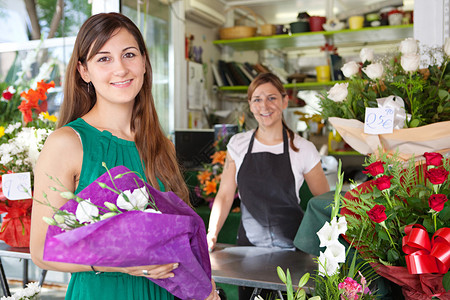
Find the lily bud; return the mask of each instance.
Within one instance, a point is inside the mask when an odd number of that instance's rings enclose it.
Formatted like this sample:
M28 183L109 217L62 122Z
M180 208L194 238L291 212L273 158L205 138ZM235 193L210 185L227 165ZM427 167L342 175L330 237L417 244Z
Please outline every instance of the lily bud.
M53 218L43 217L43 219L47 224L52 225L57 225L57 223Z

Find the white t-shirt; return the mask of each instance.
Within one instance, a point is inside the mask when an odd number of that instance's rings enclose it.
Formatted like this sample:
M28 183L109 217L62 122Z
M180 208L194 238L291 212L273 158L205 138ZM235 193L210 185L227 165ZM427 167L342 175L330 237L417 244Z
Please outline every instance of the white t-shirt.
M320 162L321 157L314 144L296 134L295 133L294 144L300 151L296 152L289 146L289 152L292 170L295 180L295 186L299 203L300 204L299 191L304 181L303 174L307 173ZM237 175L246 153L247 153L251 137L255 130L251 130L246 132L237 134L232 137L227 145L227 149L229 154L236 164L236 175L235 179L237 183ZM283 142L276 145L267 145L260 143L255 137L253 146L252 153L263 152L268 152L276 154L280 154L284 151L283 146Z

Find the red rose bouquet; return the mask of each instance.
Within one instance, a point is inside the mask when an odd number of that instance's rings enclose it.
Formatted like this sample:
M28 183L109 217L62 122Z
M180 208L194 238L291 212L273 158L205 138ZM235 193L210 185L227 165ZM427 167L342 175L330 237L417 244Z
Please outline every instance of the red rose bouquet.
M345 215L348 223L347 238L353 241L363 258L371 262L378 274L401 286L406 299L430 299L435 296L441 299L450 299L450 200L450 178L450 158L446 158L438 153L424 153L425 160L419 163L412 159L406 162L399 158L397 153L392 156L385 153L378 157L371 155L366 162L366 171L373 179L348 192L345 196L341 214Z

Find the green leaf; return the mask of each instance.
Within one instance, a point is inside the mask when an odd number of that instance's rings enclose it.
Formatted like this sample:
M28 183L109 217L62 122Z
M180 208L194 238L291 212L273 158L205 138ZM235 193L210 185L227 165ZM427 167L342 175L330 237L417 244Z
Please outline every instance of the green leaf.
M389 238L387 234L384 230L380 230L378 233L378 236L382 239L388 241L389 241Z
M433 221L430 218L424 219L422 226L423 225L425 227L428 232L434 232L434 226Z
M416 119L415 119L411 120L411 121L409 125L410 129L411 128L417 127L420 123L420 120Z
M442 211L438 214L438 218L444 222L450 220L450 206L447 201L447 203L444 207Z
M447 90L439 89L438 95L441 100L445 100L450 95L448 91Z
M304 289L300 289L296 295L295 299L298 300L302 300L306 299L306 293Z
M400 255L398 251L394 249L389 249L387 253L388 255L388 261L393 262L397 261L400 257Z
M447 292L450 291L450 271L446 273L443 277L443 286L444 288Z
M298 287L301 288L307 283L310 277L310 274L309 273L305 273L301 278L299 281Z
M286 288L287 292L288 300L294 300L293 297L293 290L292 281L289 269L287 269L286 276Z
M407 197L407 201L410 206L419 208L420 207L421 207L422 200L418 198L412 197L408 198Z
M278 276L282 282L286 284L286 277L285 273L281 267L279 265L277 268L277 272Z

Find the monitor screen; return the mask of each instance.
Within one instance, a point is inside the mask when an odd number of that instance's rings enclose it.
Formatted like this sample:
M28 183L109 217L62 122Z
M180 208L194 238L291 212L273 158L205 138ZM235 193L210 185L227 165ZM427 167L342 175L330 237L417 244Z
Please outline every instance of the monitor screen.
M185 169L201 168L203 163L210 163L211 159L210 156L215 152L213 145L215 136L214 136L214 129L179 129L175 131L175 147L178 160Z

